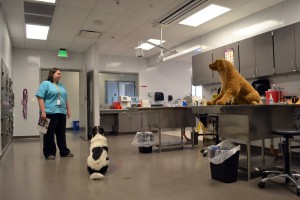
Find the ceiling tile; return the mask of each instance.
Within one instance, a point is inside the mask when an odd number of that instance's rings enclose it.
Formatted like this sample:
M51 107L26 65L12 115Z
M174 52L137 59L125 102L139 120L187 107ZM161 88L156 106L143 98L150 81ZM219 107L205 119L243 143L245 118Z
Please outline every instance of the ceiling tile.
M137 28L147 22L146 21L146 20L139 19L134 17L124 16L123 16L114 23L112 27L108 29L108 32L116 33L121 34L128 34L136 30Z
M25 42L23 38L16 38L12 37L12 43L14 47L23 48L25 47Z
M91 45L91 44L78 43L74 42L73 42L69 48L68 50L75 52L86 52L89 48Z
M89 9L93 9L93 8L96 4L99 1L97 0L59 0L58 3L58 5L62 5L67 6L79 8Z
M10 1L6 0L8 1L3 2L2 7L3 5L4 14L6 19L9 19L10 22L15 22L24 23L24 15L23 2L21 1L15 1L17 0Z
M117 3L113 0L100 0L96 5L94 8L94 10L98 11L102 11L110 13L122 14L138 1L141 1L139 0L128 0L124 1L122 0L120 4L115 4Z
M24 38L25 36L25 27L24 23L10 22L12 23L8 23L8 26L10 34L11 37Z
M25 39L25 48L40 49L47 49L47 45L48 41L44 40L39 40Z
M78 29L74 29L58 27L51 27L50 30L49 34L48 39L54 41L64 41L69 42L73 40L79 33L80 30Z
M81 28L84 23L86 20L90 12L89 10L76 8L62 6L58 6L57 8L56 6L56 13L53 19L52 25L55 26L70 28Z
M71 44L71 42L53 41L49 40L47 47L47 49L53 50L57 50L61 48L68 49Z
M100 45L103 46L105 46L110 47L115 45L121 41L127 36L125 35L124 35L113 33L106 32L105 34L104 32L104 34L100 36L99 40L98 40Z
M90 30L102 32L106 31L109 27L111 27L114 22L119 18L120 18L120 15L109 13L108 13L94 11L93 10L86 21L83 26L82 29L86 30ZM98 25L94 22L97 20L103 21L101 22L103 23L102 25Z

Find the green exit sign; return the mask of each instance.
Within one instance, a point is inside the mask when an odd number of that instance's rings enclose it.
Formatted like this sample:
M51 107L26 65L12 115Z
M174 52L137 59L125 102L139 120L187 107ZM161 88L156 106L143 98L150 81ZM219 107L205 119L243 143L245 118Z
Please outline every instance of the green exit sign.
M68 57L68 53L66 49L59 49L58 53L58 57Z

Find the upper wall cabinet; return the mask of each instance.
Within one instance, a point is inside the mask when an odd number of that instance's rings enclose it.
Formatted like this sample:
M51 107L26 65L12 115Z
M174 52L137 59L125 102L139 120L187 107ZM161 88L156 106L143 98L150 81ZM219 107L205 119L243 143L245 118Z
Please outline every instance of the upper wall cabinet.
M199 55L203 56L202 57L202 66L201 64L202 70L202 84L209 84L213 83L213 76L212 71L209 67L209 63L210 65L212 62L212 52L210 51L206 51L208 52L205 52Z
M256 69L255 62L254 43L254 37L253 37L240 41L239 42L239 51L240 69L240 74L245 78L250 78L255 77L255 67Z
M201 57L202 58L201 54L197 54L197 55L192 56L192 85L197 86L202 84L202 79L201 81L202 75L202 61Z
M218 59L221 58L223 58L224 60L225 56L225 47L223 46L224 47L220 47L212 50L212 62L213 62ZM215 71L211 72L213 73L213 82L216 83L220 83L221 81L221 79L219 73Z
M256 77L272 75L274 74L274 70L273 53L273 49L272 32L268 32L263 34L254 37L255 57L255 64L256 66L254 70L253 75Z
M300 23L296 23L297 24L294 24L295 33L295 37L296 53L296 65L297 71L300 71Z
M199 85L212 84L213 82L213 78L212 71L209 67L209 63L210 65L212 62L212 52L210 51L208 51L203 53L195 55L192 58L192 71L193 69L192 75L193 73L192 84L195 86Z
M274 43L274 52L275 68L275 72L276 74L292 72L297 71L296 61L295 54L295 38L294 25L290 25L273 31Z

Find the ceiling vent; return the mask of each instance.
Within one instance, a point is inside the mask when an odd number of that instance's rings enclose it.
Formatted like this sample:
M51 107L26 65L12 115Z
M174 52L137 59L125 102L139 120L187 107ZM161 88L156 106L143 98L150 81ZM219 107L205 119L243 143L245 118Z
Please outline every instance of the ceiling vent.
M208 1L206 0L187 0L185 1L170 11L164 15L159 19L154 22L153 25L154 27L159 26L166 26L190 12L204 3Z
M25 21L26 24L30 24L41 25L50 26L52 22L52 20L54 13L55 9L55 5L37 2L30 2L24 1L24 5Z
M91 39L95 39L99 37L100 37L101 33L101 32L86 30L81 30L79 34L79 37Z

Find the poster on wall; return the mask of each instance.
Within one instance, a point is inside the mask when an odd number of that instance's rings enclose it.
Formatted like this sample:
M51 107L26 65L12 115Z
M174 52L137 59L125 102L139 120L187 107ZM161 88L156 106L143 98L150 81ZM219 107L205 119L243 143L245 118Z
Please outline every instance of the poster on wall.
M226 60L230 61L234 66L234 49L232 48L228 48L230 49L226 49L225 52L225 60Z

